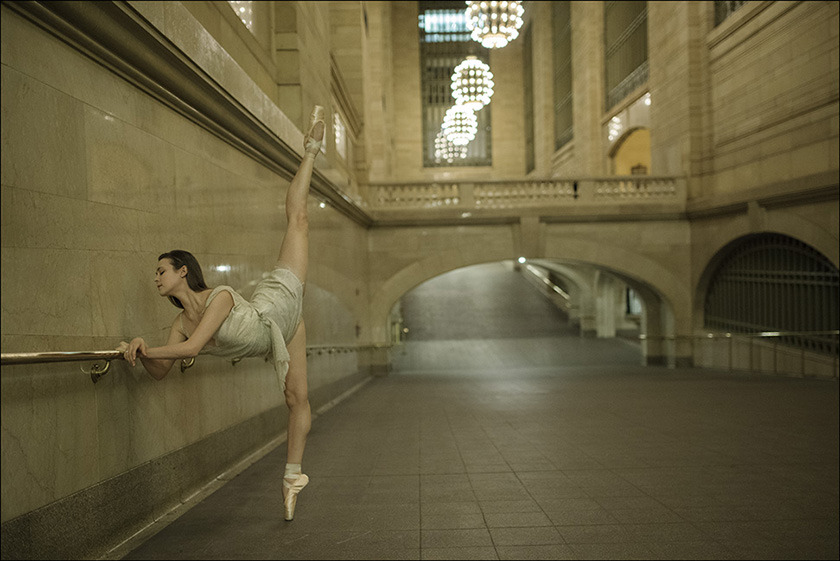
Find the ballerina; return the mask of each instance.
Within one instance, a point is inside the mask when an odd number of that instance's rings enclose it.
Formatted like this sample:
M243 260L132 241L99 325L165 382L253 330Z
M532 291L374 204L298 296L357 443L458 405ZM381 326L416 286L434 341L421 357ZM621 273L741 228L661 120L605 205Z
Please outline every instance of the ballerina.
M117 348L133 368L138 358L151 376L158 380L163 379L177 360L205 353L235 359L251 356L272 357L289 412L286 467L283 482L285 520L293 520L298 495L310 480L301 470L303 452L311 424L311 411L308 399L305 326L302 316L302 302L308 262L308 230L307 199L315 158L320 151L325 133L324 109L316 105L311 115L309 129L304 138L304 156L286 194L287 228L274 270L255 287L250 303L229 286L207 287L199 263L191 253L179 249L159 255L155 278L158 292L182 310L173 322L166 345L151 348L141 337L121 342Z

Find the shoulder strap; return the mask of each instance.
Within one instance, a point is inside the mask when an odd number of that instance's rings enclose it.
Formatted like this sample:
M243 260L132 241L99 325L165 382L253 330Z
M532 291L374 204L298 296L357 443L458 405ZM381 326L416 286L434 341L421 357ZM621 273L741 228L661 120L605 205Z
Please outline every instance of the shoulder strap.
M222 291L226 291L230 293L234 300L234 305L236 302L236 292L229 286L223 285L215 287L211 293L208 297L205 303L205 311L214 298Z

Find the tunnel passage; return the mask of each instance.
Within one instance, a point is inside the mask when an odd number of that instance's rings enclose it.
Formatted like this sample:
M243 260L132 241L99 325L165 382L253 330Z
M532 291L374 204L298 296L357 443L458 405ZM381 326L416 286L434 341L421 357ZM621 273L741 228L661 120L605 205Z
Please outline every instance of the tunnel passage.
M466 267L444 274L425 282L403 296L398 305L401 309L404 342L393 354L393 372L424 371L459 371L463 370L508 371L525 368L550 368L610 364L638 365L641 361L641 351L638 344L619 339L581 338L579 329L570 323L568 316L554 305L516 270L511 262L497 262Z

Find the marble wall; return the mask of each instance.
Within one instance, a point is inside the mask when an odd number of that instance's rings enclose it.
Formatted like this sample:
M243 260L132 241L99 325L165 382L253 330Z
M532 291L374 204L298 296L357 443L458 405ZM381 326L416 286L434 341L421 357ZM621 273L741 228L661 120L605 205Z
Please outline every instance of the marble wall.
M2 20L2 352L109 350L125 339L140 335L153 345L163 343L178 310L157 294L153 283L158 254L176 248L191 250L202 264L208 285L228 284L249 297L256 283L276 260L285 227L284 203L288 180L125 81L3 5ZM116 360L108 374L95 386L76 363L2 367L2 521L6 522L191 445L272 410L286 410L271 364L248 358L237 365L204 355L183 374L176 367L164 381L156 382L141 369ZM311 261L304 310L310 346L357 345L360 312L367 298L365 229L314 197L310 199ZM140 3L146 15L231 91L290 146L301 146L302 133L252 83L232 62L178 3ZM333 386L359 372L356 353L310 357L309 384L312 395Z

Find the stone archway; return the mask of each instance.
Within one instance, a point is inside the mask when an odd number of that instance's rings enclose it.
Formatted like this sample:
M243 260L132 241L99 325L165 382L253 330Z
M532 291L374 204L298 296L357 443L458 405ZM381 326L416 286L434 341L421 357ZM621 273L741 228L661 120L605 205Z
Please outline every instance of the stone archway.
M642 340L642 349L646 365L664 365L691 366L691 361L687 341L677 341L674 324L674 309L669 299L654 286L629 274L607 266L578 261L589 266L595 266L599 271L617 279L635 291L642 302L643 310L641 332L644 336ZM547 260L536 260L541 266L554 270L569 270L572 263L568 260ZM590 287L586 289L590 298L594 298L595 291Z
M642 300L647 311L645 318L646 341L643 348L650 364L669 364L686 365L691 363L691 341L683 338L691 336L691 300L686 279L681 278L680 271L670 270L648 256L624 247L610 248L589 239L565 237L562 248L547 244L546 259L551 261L588 264L613 274L634 289ZM509 254L494 255L486 248L474 255L455 249L436 254L406 266L383 282L371 302L371 328L374 340L383 343L388 340L389 316L393 305L406 293L423 282L444 273L467 266L509 259Z

